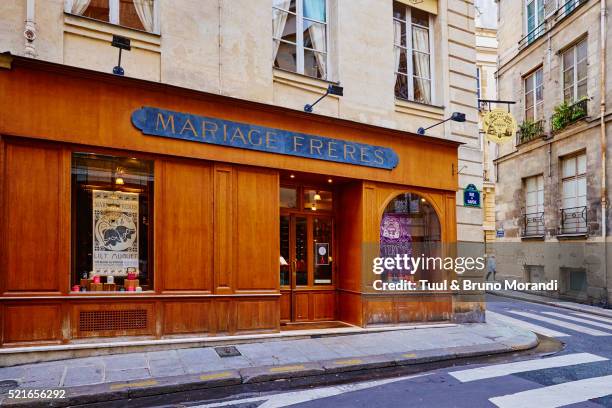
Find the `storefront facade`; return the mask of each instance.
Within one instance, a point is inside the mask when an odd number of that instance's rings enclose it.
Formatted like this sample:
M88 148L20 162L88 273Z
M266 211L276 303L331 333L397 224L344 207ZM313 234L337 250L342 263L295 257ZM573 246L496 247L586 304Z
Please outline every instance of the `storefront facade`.
M447 243L456 242L457 143L216 95L21 58L3 56L0 81L2 91L0 127L0 208L3 215L0 272L1 346L69 343L95 338L118 337L148 339L280 331L283 326L303 322L340 321L359 326L452 320L455 313L464 309L451 293L373 294L367 257L380 250L380 243L397 237L388 233L410 216L421 221L412 221L411 240Z

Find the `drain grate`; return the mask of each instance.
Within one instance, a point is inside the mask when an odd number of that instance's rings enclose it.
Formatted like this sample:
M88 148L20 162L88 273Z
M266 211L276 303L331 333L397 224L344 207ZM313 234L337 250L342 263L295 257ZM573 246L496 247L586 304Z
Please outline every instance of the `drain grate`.
M221 347L216 347L214 348L216 352L221 358L228 357L232 357L241 356L241 354L235 346L225 346Z
M19 385L18 381L12 380L3 380L5 381L0 381L0 394L4 394L8 393L9 390L17 388Z

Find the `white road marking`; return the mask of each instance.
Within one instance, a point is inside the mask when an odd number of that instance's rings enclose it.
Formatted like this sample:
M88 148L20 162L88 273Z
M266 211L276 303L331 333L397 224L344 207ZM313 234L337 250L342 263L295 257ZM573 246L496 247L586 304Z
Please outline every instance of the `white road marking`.
M597 322L582 318L564 314L553 312L542 312L545 314L562 318L582 323L590 324L590 325L603 328L608 330L612 330L612 325L599 322Z
M577 312L573 313L571 313L578 316L585 317L590 319L597 320L605 322L612 324L612 318L608 318L596 315L586 313L582 313Z
M579 332L584 334L588 334L594 336L612 336L612 333L608 333L598 330L563 321L547 317L532 313L517 311L508 311L511 313L525 317L531 318L537 320L543 321L554 325L562 327Z
M513 318L505 315L490 311L486 311L486 315L492 317L501 321L501 322L516 326L521 328L550 337L567 337L571 335L561 332L557 331L540 326L518 319Z
M612 394L612 375L598 377L569 382L498 397L488 399L499 408L554 408L582 402Z
M449 374L462 382L467 382L504 376L522 372L574 365L608 360L609 359L588 353L577 353L560 356L538 359L508 363L486 366L477 368L451 372Z
M201 405L192 407L193 408L209 408L224 407L232 405L264 401L266 401L257 408L272 408L283 407L296 404L334 396L342 394L371 388L392 383L430 375L434 373L422 374L410 376L365 382L348 384L307 390L268 395L263 395L259 397L254 397L217 403Z

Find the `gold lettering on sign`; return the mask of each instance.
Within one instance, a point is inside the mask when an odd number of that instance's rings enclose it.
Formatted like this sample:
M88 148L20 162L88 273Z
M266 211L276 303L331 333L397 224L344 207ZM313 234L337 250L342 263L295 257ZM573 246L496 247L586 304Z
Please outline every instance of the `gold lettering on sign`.
M275 136L277 135L273 132L268 131L267 133L266 131L266 147L272 149L277 149Z
M164 131L165 130L167 129L168 125L172 125L171 126L172 133L175 133L174 116L175 115L170 115L168 116L168 120L164 123L164 118L161 112L158 112L157 117L156 126L156 130L159 130L160 121Z
M231 143L233 143L235 139L240 139L244 145L247 145L247 142L240 128L241 127L236 127L236 129L231 139Z
M247 137L251 145L258 146L262 145L262 138L260 133L256 130L253 129L248 132ZM257 143L253 141L253 135L256 135L257 139Z
M211 139L216 137L216 133L218 129L218 125L216 123L212 122L202 121L202 136L204 140L207 136L207 132L210 132Z
M294 143L293 144L293 151L296 152L297 152L299 146L300 148L302 145L301 141L303 141L303 137L294 135L293 138ZM300 139L300 142L298 142L298 139Z
M187 130L191 131L194 136L197 136L197 133L194 127L189 118L187 118L182 128L180 133L181 135Z
M323 147L323 143L321 140L313 138L311 138L310 141L310 153L312 156L314 150L317 150L317 154L320 155L321 155L321 148ZM315 141L317 145L316 147L315 145Z
M336 156L337 150L332 146L338 144L335 142L330 141L329 143L328 141L328 146L327 153L329 158L338 158L337 154Z
M378 149L377 148L374 152L375 162L379 164L383 164L384 162L384 154L382 150Z
M354 153L355 155L355 147L347 144L347 145L344 146L344 160L347 160L347 156L350 156L352 160L355 160ZM349 151L350 149L350 153Z

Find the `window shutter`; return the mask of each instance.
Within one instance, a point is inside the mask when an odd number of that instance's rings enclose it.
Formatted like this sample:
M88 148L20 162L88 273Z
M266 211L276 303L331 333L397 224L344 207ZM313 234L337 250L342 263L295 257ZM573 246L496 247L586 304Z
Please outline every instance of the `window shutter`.
M396 0L398 2L414 8L420 9L431 14L438 15L438 0Z
M557 11L558 7L558 0L545 0L545 6L544 4L545 14L545 19L547 19L550 17Z

